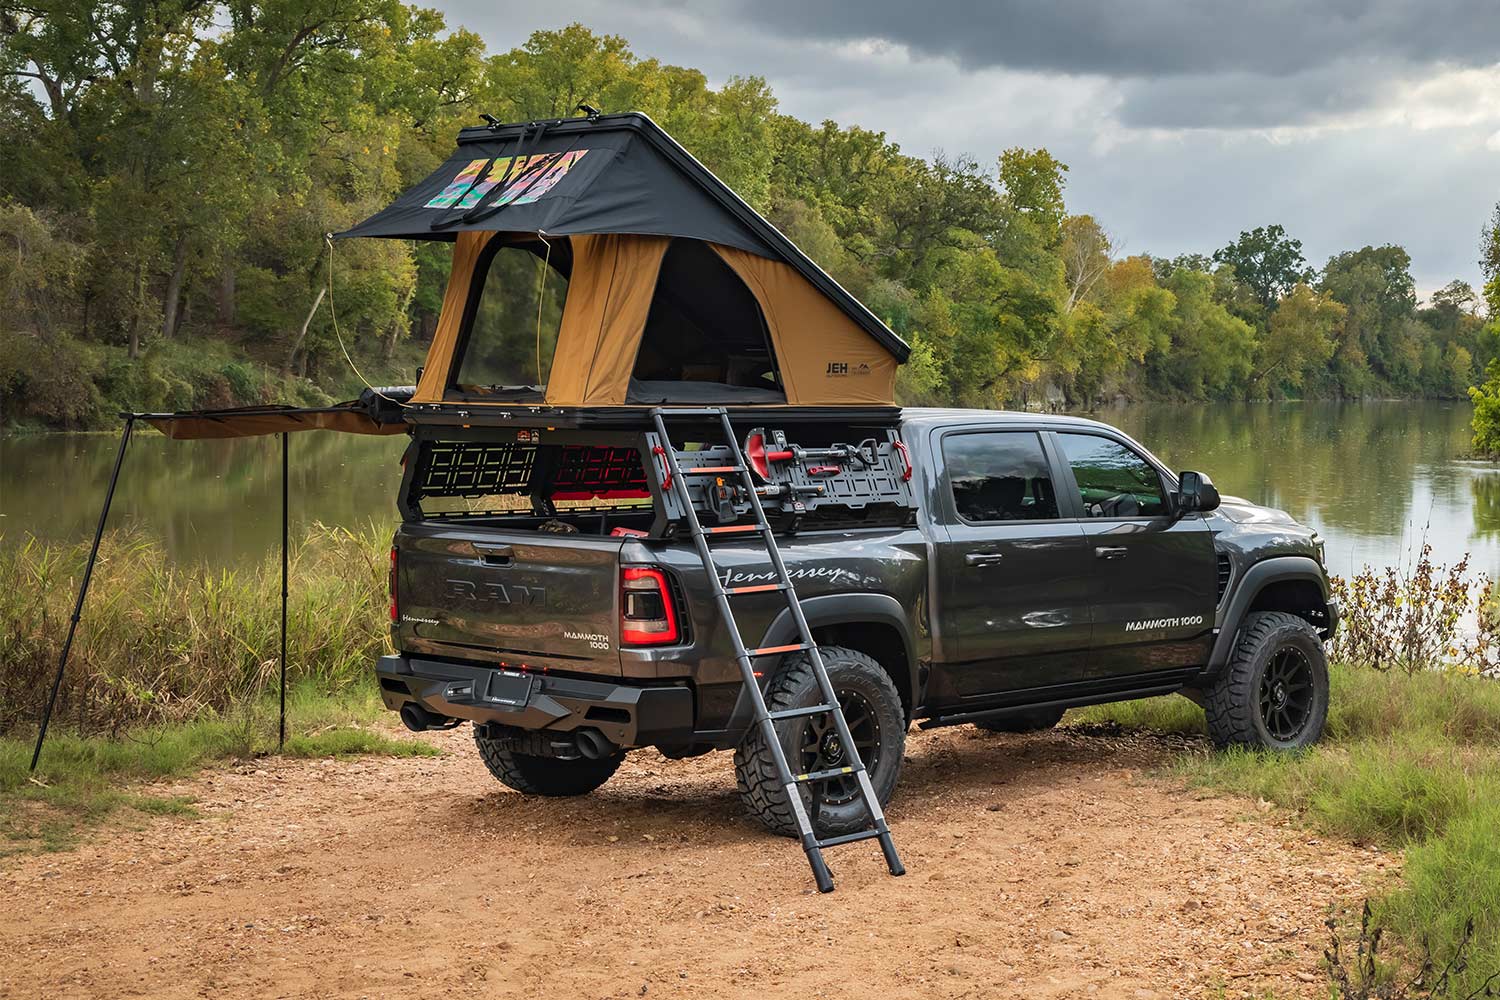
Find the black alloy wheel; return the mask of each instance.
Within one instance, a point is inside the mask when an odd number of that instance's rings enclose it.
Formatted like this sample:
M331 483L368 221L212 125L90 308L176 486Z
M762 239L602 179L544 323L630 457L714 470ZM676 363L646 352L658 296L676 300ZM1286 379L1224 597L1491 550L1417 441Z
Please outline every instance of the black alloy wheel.
M1259 695L1259 706L1262 722L1269 734L1277 741L1293 742L1304 732L1311 717L1314 700L1314 678L1312 666L1303 651L1295 646L1285 646L1278 650L1267 665L1261 680Z
M852 766L852 757L843 745L832 715L825 713L808 719L803 731L797 766L801 774ZM878 767L881 731L878 716L867 700L855 691L837 691L848 729L863 765L872 772ZM810 783L812 796L821 804L840 805L853 801L858 795L857 778L851 774L830 777Z
M1248 613L1236 638L1234 649L1218 677L1202 693L1209 735L1219 747L1237 746L1254 750L1296 751L1306 748L1321 739L1327 719L1330 695L1326 651L1319 633L1309 621L1288 612L1262 611Z
M890 674L875 659L859 651L830 645L820 647L830 682L844 715L848 730L879 803L886 804L894 791L903 761L907 720L903 703ZM734 754L738 791L747 810L775 833L793 837L799 833L795 811L762 725L751 726ZM843 742L830 712L788 718L772 723L776 742L794 775L852 767L854 755ZM870 818L855 773L796 783L795 792L815 830L823 837L867 830ZM771 713L808 708L825 703L811 661L806 653L786 658L768 683L763 696Z

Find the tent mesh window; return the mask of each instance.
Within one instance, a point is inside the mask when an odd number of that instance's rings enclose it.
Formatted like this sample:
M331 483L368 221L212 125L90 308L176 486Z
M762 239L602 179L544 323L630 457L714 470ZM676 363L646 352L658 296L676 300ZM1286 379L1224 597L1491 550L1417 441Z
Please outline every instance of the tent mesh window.
M465 332L453 385L462 392L522 402L542 401L557 342L571 270L571 255L567 239L510 242L497 238L486 249L475 267L476 281L471 289L464 324Z
M785 403L785 394L764 316L751 291L711 247L699 240L675 239L662 259L659 276L632 375L628 401L636 403L692 400Z
M570 522L578 515L590 515L586 528L604 528L653 514L651 495L638 449L628 447L437 441L428 441L420 446L408 496L424 518L503 517L514 519L520 528L542 519L561 517Z

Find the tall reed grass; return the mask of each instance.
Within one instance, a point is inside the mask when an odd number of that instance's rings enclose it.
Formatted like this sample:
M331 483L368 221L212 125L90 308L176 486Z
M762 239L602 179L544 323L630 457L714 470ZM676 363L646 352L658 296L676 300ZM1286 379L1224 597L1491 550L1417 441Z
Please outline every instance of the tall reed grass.
M216 571L175 565L155 541L127 530L106 535L58 701L53 724L80 735L115 735L139 725L182 721L225 711L274 687L279 671L280 554L247 571ZM369 677L371 662L390 645L384 614L388 540L374 525L359 531L316 525L292 545L290 556L288 623L288 675L292 682L314 682L328 692L345 691ZM34 730L48 692L87 553L87 545L48 545L29 537L16 542L0 537L0 738Z

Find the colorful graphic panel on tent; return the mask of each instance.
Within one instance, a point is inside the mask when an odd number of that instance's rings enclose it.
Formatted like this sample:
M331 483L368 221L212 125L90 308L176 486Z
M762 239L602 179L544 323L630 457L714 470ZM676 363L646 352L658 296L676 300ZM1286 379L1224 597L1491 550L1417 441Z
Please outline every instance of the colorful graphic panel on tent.
M428 178L343 236L452 240L455 244L449 287L414 402L495 405L607 406L673 404L892 405L895 369L910 351L904 343L644 115L615 116L463 130L456 153Z

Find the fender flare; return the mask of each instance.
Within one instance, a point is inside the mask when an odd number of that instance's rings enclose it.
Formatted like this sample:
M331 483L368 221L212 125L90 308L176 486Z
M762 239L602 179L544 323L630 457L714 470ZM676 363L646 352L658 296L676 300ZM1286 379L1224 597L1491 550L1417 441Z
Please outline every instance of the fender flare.
M915 646L906 608L895 598L887 594L864 593L836 593L802 599L801 606L810 628L816 629L823 626L860 623L888 625L896 629L901 638L907 661L908 677L904 680L913 708L920 703L919 670ZM783 609L767 628L759 644L763 647L790 644L799 641L798 629L789 609ZM750 716L750 702L742 690L731 717L734 726L743 725ZM896 666L891 664L881 664L889 670Z
M1299 580L1313 583L1318 587L1326 608L1329 598L1328 582L1322 567L1312 558L1305 556L1275 556L1252 564L1235 583L1224 611L1219 632L1212 649L1208 665L1208 674L1215 674L1226 665L1233 650L1244 620L1254 599L1267 585L1290 580Z

